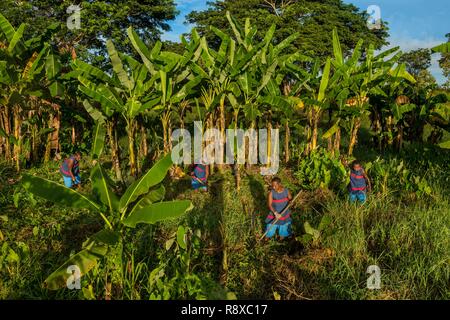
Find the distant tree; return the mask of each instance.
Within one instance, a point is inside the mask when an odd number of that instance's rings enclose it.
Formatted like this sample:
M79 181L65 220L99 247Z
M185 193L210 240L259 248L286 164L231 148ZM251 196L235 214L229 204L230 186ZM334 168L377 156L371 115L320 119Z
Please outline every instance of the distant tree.
M386 24L382 22L382 28L377 30L369 30L367 26L368 16L366 12L362 12L354 5L344 3L340 0L218 0L216 1L208 2L209 8L201 12L194 11L187 16L187 21L196 25L200 34L205 34L212 45L217 38L209 29L210 24L223 30L230 30L230 26L226 18L226 11L230 11L233 16L243 24L245 18L250 17L252 25L258 27L257 37L261 40L271 24L276 23L277 28L274 39L284 39L295 32L300 32L300 37L291 45L291 50L301 50L301 52L315 56L325 57L332 53L332 30L337 26L344 52L348 53L350 49L354 47L360 38L364 39L367 43L372 43L378 49L387 44L388 30Z
M184 52L184 44L167 40L162 42L162 49L165 51L169 51L177 53L182 55Z
M450 90L450 53L442 53L439 61L439 65L442 70L443 70L443 74L447 79L446 83L442 86L448 90ZM447 42L450 42L450 33L445 34L447 38Z
M78 52L88 48L94 52L103 54L106 50L105 43L107 39L113 39L118 49L126 52L130 50L126 33L126 29L131 25L145 42L150 43L159 39L162 32L170 30L169 21L175 19L177 13L174 0L126 0L98 1L62 0L58 1L44 0L23 1L11 0L0 0L1 13L14 25L18 25L23 22L28 24L27 32L34 36L38 35L50 25L56 22L62 23L59 35L61 46L76 46ZM66 27L66 22L70 15L66 10L72 5L79 5L81 9L81 28L72 30Z
M436 79L435 78L431 73L429 70L425 69L426 70L421 70L416 77L417 83L416 81L416 86L420 87L418 88L423 88L428 87L432 85L437 85Z
M431 49L422 48L421 49L413 50L405 54L400 58L399 63L405 63L408 72L412 74L416 79L421 71L426 70L431 66Z

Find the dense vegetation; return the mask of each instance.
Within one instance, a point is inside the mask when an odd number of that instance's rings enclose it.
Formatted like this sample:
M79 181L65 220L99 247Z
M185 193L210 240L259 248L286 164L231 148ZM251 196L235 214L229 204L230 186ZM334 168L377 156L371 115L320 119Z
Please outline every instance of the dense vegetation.
M0 168L0 298L164 299L209 298L317 299L322 298L448 299L450 206L449 199L450 174L448 92L431 83L420 84L400 60L402 53L396 48L375 54L375 45L359 40L351 50L342 50L338 28L331 32L333 54L325 58L293 50L291 46L300 36L297 32L281 39L276 37L276 24L258 32L248 19L241 21L226 13L231 32L210 26L214 43L193 29L189 37L182 37L182 52L164 51L160 42L148 47L132 27L126 29L130 54L119 51L112 40L105 42L110 64L100 68L77 57L75 50L58 50L53 26L38 36L26 36L24 23L15 28L0 13L0 154L2 158ZM170 156L174 141L169 138L174 128L190 129L194 120L204 121L202 130L218 127L223 138L226 128L281 129L282 167L278 174L293 192L304 191L294 208L294 240L264 244L259 242L266 213L267 177L261 176L257 165L211 165L210 193L202 194L191 191L185 168L173 166ZM358 207L347 202L348 163L356 157L362 161L374 185L367 204ZM76 150L82 150L83 187L76 191L60 186L59 161ZM65 289L68 264L79 263L82 273L82 290ZM367 290L367 266L376 264L382 269L382 290ZM434 49L447 54L448 42Z

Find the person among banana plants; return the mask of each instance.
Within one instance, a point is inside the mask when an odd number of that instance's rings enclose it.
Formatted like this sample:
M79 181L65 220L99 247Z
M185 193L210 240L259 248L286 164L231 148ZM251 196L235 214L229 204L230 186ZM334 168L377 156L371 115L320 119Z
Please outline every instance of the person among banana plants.
M64 160L60 168L60 171L63 177L65 186L68 188L78 187L77 188L81 187L81 182L79 164L80 159L81 160L81 152L77 152L68 158Z
M279 177L274 177L271 182L271 190L268 195L268 207L270 211L265 221L266 225L266 240L268 240L278 233L279 237L282 239L286 238L292 235L291 226L292 223L291 212L288 207L289 203L292 199L292 196L289 190L283 186Z
M370 192L371 188L370 180L368 176L363 168L361 164L358 160L352 161L351 167L349 189L350 194L349 198L352 203L357 201L361 203L365 202L367 198L367 192Z
M194 164L192 168L191 175L191 184L193 189L196 190L203 190L201 191L207 192L208 190L207 185L207 181L209 174L209 168L208 166L201 163L197 164Z

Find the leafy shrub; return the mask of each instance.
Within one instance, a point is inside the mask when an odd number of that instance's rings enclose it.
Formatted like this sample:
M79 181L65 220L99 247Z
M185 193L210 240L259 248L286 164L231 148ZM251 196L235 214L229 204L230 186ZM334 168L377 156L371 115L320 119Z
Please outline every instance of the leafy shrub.
M325 150L321 150L312 153L310 156L302 158L299 162L298 169L295 173L295 176L299 181L302 188L308 190L316 190L320 188L324 188L336 191L344 191L348 183L348 175L344 166L340 161Z
M425 177L411 171L405 164L403 160L393 159L388 160L377 158L375 161L367 163L365 167L373 183L374 190L384 193L391 191L401 191L401 190L413 192L419 197L430 196L432 192L432 190Z

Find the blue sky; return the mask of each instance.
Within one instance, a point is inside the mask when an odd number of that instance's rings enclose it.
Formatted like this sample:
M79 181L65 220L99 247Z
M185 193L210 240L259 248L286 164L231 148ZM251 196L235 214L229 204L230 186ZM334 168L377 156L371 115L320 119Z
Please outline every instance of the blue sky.
M390 31L390 46L400 46L404 52L419 48L429 48L446 41L445 34L450 32L450 0L374 0L370 1L364 0L344 0L344 2L352 3L364 10L370 5L377 5L381 11L381 18L389 23ZM171 23L172 31L164 33L163 39L179 42L179 36L183 33L188 32L193 26L184 24L185 20L185 15L195 10L199 11L205 9L207 0L175 0L177 7L180 12L176 20ZM437 62L439 55L434 55L432 66L430 70L440 83L443 82L444 78Z

